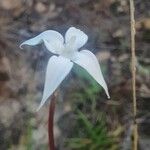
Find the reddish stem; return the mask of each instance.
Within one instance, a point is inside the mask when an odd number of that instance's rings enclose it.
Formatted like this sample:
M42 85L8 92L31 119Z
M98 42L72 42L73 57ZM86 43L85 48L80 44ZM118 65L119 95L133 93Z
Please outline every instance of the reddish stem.
M53 94L51 100L49 110L49 114L48 125L48 129L49 143L49 149L51 150L55 150L54 135L53 127L54 125L54 120L55 106L55 100L56 102L55 98L56 100L55 94Z

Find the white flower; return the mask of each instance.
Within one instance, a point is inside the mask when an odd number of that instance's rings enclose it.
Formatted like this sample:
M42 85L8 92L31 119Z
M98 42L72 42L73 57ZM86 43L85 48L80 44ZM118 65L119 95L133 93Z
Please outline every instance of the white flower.
M44 42L45 45L48 50L54 54L58 54L51 57L48 62L46 76L44 89L43 93L43 97L41 102L39 108L40 109L46 101L52 94L68 74L71 70L73 66L73 63L75 63L82 67L103 87L109 99L109 95L107 86L103 77L99 63L96 57L93 53L88 50L84 50L78 51L87 41L88 37L85 33L80 30L75 28L76 27L70 27L67 31L65 35L65 38L58 32L52 30L48 30L42 33L37 36L22 43L20 47L24 45L29 45L33 46Z

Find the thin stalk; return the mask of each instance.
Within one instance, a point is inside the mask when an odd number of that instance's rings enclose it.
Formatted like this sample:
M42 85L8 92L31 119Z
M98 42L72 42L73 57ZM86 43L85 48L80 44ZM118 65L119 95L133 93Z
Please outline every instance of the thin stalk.
M132 71L132 92L133 96L132 94L133 100L133 120L134 118L133 122L134 120L133 131L133 150L137 150L138 148L138 126L136 121L137 111L137 107L136 92L136 61L135 46L135 25L134 10L135 12L134 4L134 0L130 0L130 15L131 31L131 56L132 54L131 59L131 63L132 67L131 65Z
M55 150L54 134L54 129L53 131L54 124L54 120L55 106L56 98L55 94L53 94L51 100L49 108L49 113L48 126L48 130L49 144L49 149L51 150Z

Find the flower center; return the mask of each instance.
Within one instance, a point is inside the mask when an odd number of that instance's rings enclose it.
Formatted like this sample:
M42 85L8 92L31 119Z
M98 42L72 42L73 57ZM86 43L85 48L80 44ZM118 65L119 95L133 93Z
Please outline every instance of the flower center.
M76 36L72 36L68 42L66 44L65 42L62 50L62 53L60 55L66 58L71 59L74 57L74 53L78 50L75 49L75 46Z

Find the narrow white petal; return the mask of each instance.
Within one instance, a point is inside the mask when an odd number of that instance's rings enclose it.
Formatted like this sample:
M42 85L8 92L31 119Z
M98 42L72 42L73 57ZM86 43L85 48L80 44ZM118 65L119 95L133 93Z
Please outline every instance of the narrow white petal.
M80 48L87 42L88 38L88 36L82 31L74 27L70 27L67 31L65 35L65 40L66 44L71 43L73 42L71 41L75 39L75 41L72 45L74 50L75 48L76 50Z
M64 48L64 45L59 42L60 41L49 42L46 40L44 40L44 43L47 49L51 52L55 54L61 54Z
M22 46L25 45L35 46L36 45L42 43L41 33L40 35L39 33L39 35L35 37L28 40L27 40L20 45L20 48L23 49Z
M44 87L43 96L42 100L38 109L39 110L43 105L46 101L52 94L64 79L70 71L73 65L73 64L70 60L60 56L52 56L49 61L47 66L47 70L46 74L45 83Z
M79 52L76 52L76 56L74 60L71 60L82 67L97 81L104 89L109 99L110 97L108 91L108 89L105 81L102 74L101 70L100 65L96 57L93 53L88 50L83 50Z
M47 30L33 38L30 39L22 43L20 46L22 48L23 45L27 45L34 46L43 42L45 43L46 41L49 45L49 47L46 46L48 50L52 52L53 53L58 53L55 51L59 51L57 50L61 51L62 46L64 42L64 39L62 35L58 32L51 30Z

